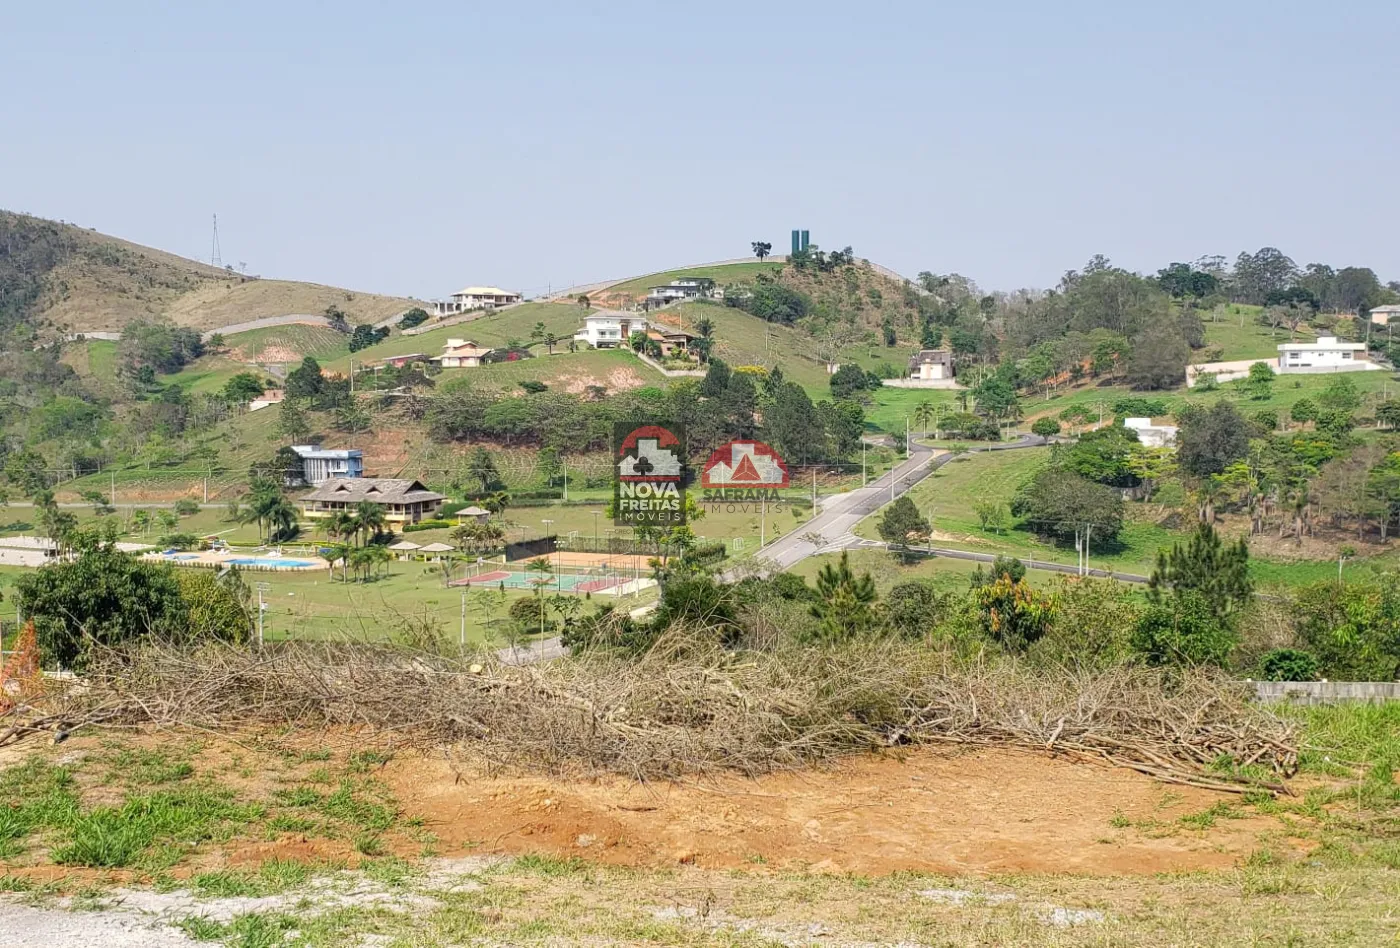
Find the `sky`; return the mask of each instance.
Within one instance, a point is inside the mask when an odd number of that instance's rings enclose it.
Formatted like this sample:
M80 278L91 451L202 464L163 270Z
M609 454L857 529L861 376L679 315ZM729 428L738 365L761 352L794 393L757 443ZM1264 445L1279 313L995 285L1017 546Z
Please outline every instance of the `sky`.
M1141 4L1086 2L649 3L474 2L80 3L7 4L0 21L0 56L8 81L0 107L0 206L77 224L206 261L216 212L223 260L258 274L431 299L468 284L496 284L534 295L563 286L748 255L755 239L785 250L791 228L808 228L819 247L844 248L912 277L922 270L964 273L988 290L1049 286L1097 252L1143 273L1175 261L1276 245L1297 261L1373 267L1383 279L1400 279L1400 43L1400 4L1390 0Z

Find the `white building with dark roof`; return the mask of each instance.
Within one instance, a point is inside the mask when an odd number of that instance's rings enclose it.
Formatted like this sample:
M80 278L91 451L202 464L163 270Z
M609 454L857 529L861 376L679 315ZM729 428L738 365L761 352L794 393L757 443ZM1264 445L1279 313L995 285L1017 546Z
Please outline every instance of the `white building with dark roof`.
M449 315L480 309L489 309L521 302L522 298L520 293L491 286L468 286L455 293L447 300L433 301L434 315L440 316Z

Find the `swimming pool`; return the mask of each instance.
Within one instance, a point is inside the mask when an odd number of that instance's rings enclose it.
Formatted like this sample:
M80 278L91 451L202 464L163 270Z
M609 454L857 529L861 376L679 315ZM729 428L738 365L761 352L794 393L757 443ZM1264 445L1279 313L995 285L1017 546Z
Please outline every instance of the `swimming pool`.
M312 561L295 559L288 559L277 557L238 557L222 561L230 565L258 568L308 568L322 565Z

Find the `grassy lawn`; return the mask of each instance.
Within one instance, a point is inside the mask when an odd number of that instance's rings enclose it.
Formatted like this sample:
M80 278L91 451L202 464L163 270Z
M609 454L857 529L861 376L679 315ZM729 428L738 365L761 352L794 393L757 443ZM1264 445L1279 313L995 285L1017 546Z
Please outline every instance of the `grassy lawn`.
M601 385L611 393L642 385L666 385L669 380L628 350L618 349L593 350L585 349L572 353L561 347L556 347L555 355L549 355L540 347L535 358L499 363L472 368L445 369L436 379L439 385L451 380L466 379L476 388L497 390L518 395L524 394L518 383L529 380L540 381L554 389L582 395L588 385Z

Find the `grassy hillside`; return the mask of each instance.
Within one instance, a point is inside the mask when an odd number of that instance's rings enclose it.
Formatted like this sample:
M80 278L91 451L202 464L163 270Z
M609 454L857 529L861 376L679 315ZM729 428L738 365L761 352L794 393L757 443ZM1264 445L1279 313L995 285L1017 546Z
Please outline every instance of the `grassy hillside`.
M501 347L514 340L527 345L533 342L530 335L537 323L544 323L544 331L554 333L561 341L555 349L566 348L568 340L581 326L583 316L590 312L573 303L529 303L483 315L475 319L415 335L396 334L377 345L363 349L354 354L354 360L359 363L414 353L440 355L447 338L469 339L486 346ZM347 371L350 358L348 354L325 363L327 368L337 371Z
M816 395L828 392L827 356L841 363L853 363L874 372L885 362L902 368L916 347L908 344L893 347L815 336L801 328L766 322L738 309L710 303L686 303L669 308L656 314L657 320L693 332L698 321L706 317L714 324L715 354L732 365L779 366L788 378L803 385Z
M251 278L76 226L0 210L0 284L7 288L0 314L6 319L26 322L45 336L77 331L117 330L135 318L167 315L179 324L205 329L288 313L321 314L331 305L339 306L352 321L383 318L414 305L410 300L366 294L314 284Z
M721 286L728 283L752 281L757 273L775 274L783 268L782 262L755 262L706 267L687 268L661 272L643 276L617 284L590 296L590 300L596 305L615 305L627 301L639 301L645 297L651 287L665 284L675 280L687 278L709 278Z
M348 336L322 325L293 324L251 330L224 337L230 360L246 363L285 363L296 362L308 355L324 362L348 355Z

